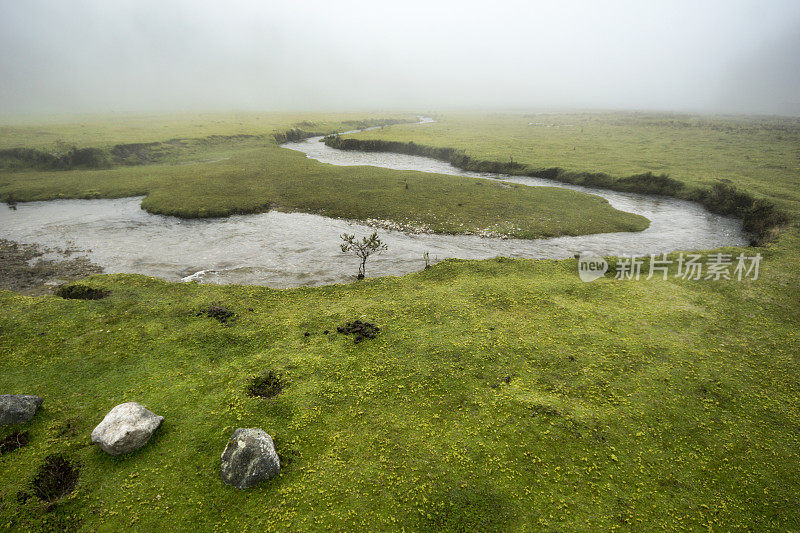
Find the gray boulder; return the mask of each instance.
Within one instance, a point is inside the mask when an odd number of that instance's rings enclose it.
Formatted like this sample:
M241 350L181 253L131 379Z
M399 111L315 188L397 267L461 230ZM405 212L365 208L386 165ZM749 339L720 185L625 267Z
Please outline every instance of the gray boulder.
M262 481L270 479L280 472L280 462L271 437L261 429L255 428L239 428L234 432L221 457L221 474L223 482L238 489L244 489L252 487Z
M92 442L98 444L101 449L107 453L116 456L134 451L144 446L164 420L162 416L156 415L138 403L128 402L116 406L108 413L100 424L94 428L91 434Z
M32 419L37 410L41 405L43 401L42 397L31 395L0 395L0 426L17 424L27 422Z

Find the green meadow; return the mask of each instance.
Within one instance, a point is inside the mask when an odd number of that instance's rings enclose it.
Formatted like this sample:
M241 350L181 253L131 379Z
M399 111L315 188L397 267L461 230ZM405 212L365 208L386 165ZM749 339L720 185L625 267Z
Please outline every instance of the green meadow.
M780 207L791 220L766 246L724 249L719 252L763 256L758 280L618 280L609 275L589 284L579 281L576 260L448 260L414 274L323 287L277 290L264 287L173 284L138 275L94 275L81 283L110 292L107 298L93 301L23 296L0 290L0 392L40 394L46 401L32 422L0 432L28 431L29 444L0 456L0 527L16 530L81 530L426 531L604 531L719 530L791 531L800 529L800 265L800 232L797 227L800 126L797 120L669 115L445 115L429 126L395 125L356 136L460 149L477 159L623 175L653 171L692 186L710 186L721 180ZM360 218L346 209L352 190L398 186L380 205L389 219L407 191L435 190L434 204L459 189L476 225L527 219L502 201L519 201L541 210L545 196L528 199L524 188L499 188L467 179L365 168L335 169L282 150L265 138L262 146L220 149L230 160L185 165L158 163L60 171L7 170L0 173L0 194L21 200L66 197L145 195L145 209L186 216L259 210L253 191L275 191L295 200L280 207ZM283 466L281 476L243 492L221 483L218 459L234 428L258 426L274 436ZM151 441L138 452L112 459L90 443L89 433L112 406L135 400L166 419ZM215 124L213 132L175 123L162 137L140 132L75 133L75 146L110 149L118 142L165 141L175 136L270 135L275 126L258 129L243 117L241 126ZM31 480L46 457L59 452L81 467L76 490L52 505L31 495ZM253 398L246 393L251 380L273 370L288 383L273 399ZM327 197L289 184L294 180L358 184L337 194L329 212L318 206ZM382 328L376 338L357 343L335 329L353 319L369 320ZM548 219L536 231L578 231L587 220L545 212ZM227 306L239 315L227 325L197 313L212 304ZM271 184L272 168L292 169L291 178ZM38 132L46 129L31 126L22 146L35 147ZM637 224L612 211L607 224ZM570 193L565 202L590 202L592 197ZM20 132L4 136L1 147L9 147Z

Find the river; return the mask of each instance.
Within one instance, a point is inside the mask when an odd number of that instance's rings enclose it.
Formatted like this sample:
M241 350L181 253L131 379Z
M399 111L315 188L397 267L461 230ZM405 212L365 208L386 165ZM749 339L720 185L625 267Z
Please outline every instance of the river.
M206 283L258 284L281 288L318 285L353 281L358 260L339 251L340 233L370 234L374 229L355 222L301 213L272 212L215 219L186 220L150 214L140 208L141 197L109 200L60 200L17 204L16 210L0 208L0 238L57 249L73 248L109 273L141 273L173 281L194 280ZM389 251L369 259L366 276L398 275L420 270L424 267L423 253L428 252L432 262L447 258L482 259L500 256L520 258L565 258L587 250L603 255L645 254L744 245L748 242L738 220L710 213L698 204L677 199L575 186L544 179L470 173L429 158L395 154L342 151L329 148L316 137L299 142L283 144L284 148L302 151L309 157L324 163L349 166L364 165L494 179L527 185L563 187L602 196L616 208L645 216L652 222L646 231L531 240L487 238L471 235L408 234L396 231L379 230Z

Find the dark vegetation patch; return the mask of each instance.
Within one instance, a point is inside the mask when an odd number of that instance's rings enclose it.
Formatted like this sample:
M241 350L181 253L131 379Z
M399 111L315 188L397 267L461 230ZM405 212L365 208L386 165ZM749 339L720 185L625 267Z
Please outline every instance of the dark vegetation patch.
M709 188L691 187L664 174L657 175L649 172L618 178L602 172L574 172L555 167L537 169L511 160L507 162L477 160L467 155L464 150L444 147L434 147L408 142L345 138L332 134L324 139L325 144L336 149L372 152L390 152L422 156L448 162L459 169L476 172L526 176L548 179L578 185L604 188L620 191L664 195L698 202L714 213L738 217L743 221L743 229L752 235L752 245L762 245L773 240L779 230L789 224L789 216L769 200L756 198L726 182L720 180Z
M115 145L111 148L81 148L73 147L66 150L61 146L52 152L30 148L13 148L0 150L0 169L11 170L68 170L109 168L115 165L139 165L156 163L162 160L168 155L174 155L182 150L190 149L197 146L206 146L252 139L262 136L247 134L235 134L233 135L212 135L200 138L173 139L162 142L124 143Z
M111 293L107 289L95 288L79 283L61 285L55 292L55 295L65 299L94 300L98 300L106 297Z
M265 374L252 379L247 389L248 394L253 397L266 398L270 398L275 396L281 392L289 383L275 372L271 370Z
M163 143L155 142L137 143L117 144L111 150L111 154L117 163L132 165L144 164L153 162L161 158L161 154L155 149Z
M77 485L80 467L62 455L57 454L48 456L36 475L33 480L33 492L39 499L49 502L54 502L70 493L74 491Z
M205 316L216 319L221 323L227 325L238 316L236 313L224 306L217 304L212 304L198 312L196 316Z
M355 335L354 342L358 343L366 338L370 339L374 339L381 329L377 325L367 322L363 322L360 320L355 320L352 322L348 322L343 326L337 326L337 332L347 335L351 334Z
M282 144L288 142L296 142L307 138L324 135L325 133L316 132L304 130L300 128L294 128L280 132L274 132L273 137L277 144Z
M463 483L455 488L430 499L424 510L420 512L420 519L415 529L422 531L439 532L443 531L462 532L491 532L510 531L513 515L506 501L493 491L470 483Z
M81 148L73 147L62 153L52 153L30 148L13 148L0 150L0 168L11 170L26 169L57 170L90 169L108 166L108 159L105 151L97 148Z
M0 455L5 454L23 447L27 445L31 439L28 431L17 431L0 440Z

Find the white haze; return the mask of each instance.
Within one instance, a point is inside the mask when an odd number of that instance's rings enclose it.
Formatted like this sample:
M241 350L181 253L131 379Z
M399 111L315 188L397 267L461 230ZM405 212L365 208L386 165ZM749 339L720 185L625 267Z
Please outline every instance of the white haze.
M479 2L309 0L273 2L246 1L52 0L0 0L0 114L198 110L302 110L591 109L635 109L800 115L800 0L655 1L501 1Z

